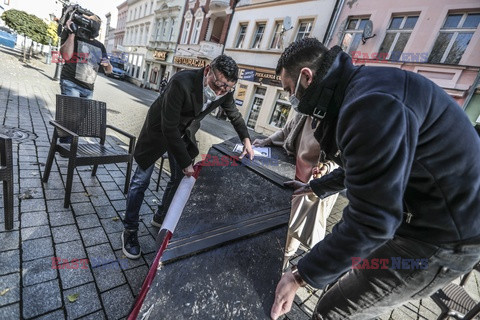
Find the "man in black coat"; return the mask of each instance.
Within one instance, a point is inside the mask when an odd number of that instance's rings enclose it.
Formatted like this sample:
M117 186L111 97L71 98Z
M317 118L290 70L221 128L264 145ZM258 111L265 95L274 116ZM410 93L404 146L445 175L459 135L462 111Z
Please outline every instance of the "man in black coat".
M247 154L253 159L253 153L247 128L241 114L236 107L233 98L234 87L238 78L238 68L234 60L230 57L222 55L214 59L210 65L198 70L187 70L176 73L171 79L163 92L151 106L140 134L134 153L134 157L138 165L132 178L127 198L127 204L124 222L125 229L122 235L122 251L129 259L139 259L141 251L137 235L139 220L139 211L154 168L155 163L167 150L171 172L170 180L165 189L161 203L155 213L151 224L160 228L178 186L183 176L190 176L194 174L193 161L199 152L196 143L195 134L200 127L200 121L217 107L221 106L226 111L227 115L244 145L242 157Z
M346 187L349 203L344 209L342 219L325 239L321 241L288 272L283 275L278 285L271 313L273 319L290 310L297 288L307 284L320 289L333 284L318 302L312 319L372 319L410 300L425 298L459 276L471 270L480 259L480 140L465 113L445 91L423 76L397 68L354 66L349 56L338 47L327 50L318 40L311 38L297 41L290 45L281 56L277 66L285 90L291 94L290 101L299 112L312 116L318 123L315 136L329 159L338 163L340 168L330 174L306 184L296 182L296 193L313 192L321 198Z

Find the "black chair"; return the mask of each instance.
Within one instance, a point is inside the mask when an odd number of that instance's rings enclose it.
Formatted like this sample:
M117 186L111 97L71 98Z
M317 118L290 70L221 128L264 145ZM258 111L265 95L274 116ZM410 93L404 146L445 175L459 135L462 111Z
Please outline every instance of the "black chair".
M5 224L5 229L9 230L13 229L14 201L13 178L12 144L12 139L3 135L0 135L0 181L3 181L3 189Z
M480 301L475 301L466 291L464 287L468 280L472 275L475 270L480 271L480 263L477 264L473 270L462 277L459 285L451 283L439 290L431 296L432 300L439 306L442 312L437 319L446 319L449 317L453 317L456 319L468 320L473 319L479 319L476 316L480 315Z
M128 162L127 168L124 193L127 193L130 179L133 159L133 154L136 138L128 133L115 127L106 124L106 118L107 110L105 102L61 95L56 95L56 110L55 121L49 121L54 127L53 135L43 178L43 182L48 182L49 176L55 153L58 152L63 156L68 158L68 166L64 207L67 208L70 202L74 168L80 166L93 165L92 176L95 176L99 164L106 164ZM111 129L129 138L129 144L128 151L121 150L119 151L105 145L106 133L107 128ZM79 137L99 138L99 141L94 143L79 143ZM60 143L56 140L62 137L70 137L72 142L66 143Z

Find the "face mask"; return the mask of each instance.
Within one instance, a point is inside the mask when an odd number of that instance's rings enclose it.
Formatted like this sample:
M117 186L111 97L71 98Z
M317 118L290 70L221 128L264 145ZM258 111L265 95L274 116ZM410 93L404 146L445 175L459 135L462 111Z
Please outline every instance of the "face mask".
M206 99L213 102L221 98L229 92L227 92L221 95L216 95L215 91L208 85L208 82L204 87L204 94ZM205 83L206 81L206 77L204 81Z
M297 97L296 95L300 84L301 77L301 73L300 73L297 81L295 89L293 94L290 95L289 100L293 108L296 112L299 112L298 107L300 101Z

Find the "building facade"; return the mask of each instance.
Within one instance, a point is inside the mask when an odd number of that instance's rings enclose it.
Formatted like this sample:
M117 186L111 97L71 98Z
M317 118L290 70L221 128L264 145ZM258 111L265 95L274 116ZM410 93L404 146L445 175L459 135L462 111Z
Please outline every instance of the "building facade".
M117 53L121 53L125 51L124 45L125 31L127 17L128 11L128 1L124 1L124 2L117 6L118 14L117 19L117 23L114 34L114 47L113 51Z
M232 15L237 2L236 0L187 0L184 13L179 36L178 43L173 61L173 73L183 69L190 69L201 68L208 64L217 56L223 53L225 42L229 28Z
M156 90L160 90L160 83L163 78L169 79L172 74L176 72L173 65L174 57L181 26L186 0L158 0L156 9L154 11L154 24L152 33L148 43L146 60L148 75L146 87Z
M465 101L471 90L480 68L480 2L475 0L460 0L456 1L442 0L419 1L413 0L398 1L390 0L383 1L367 1L345 2L335 24L331 38L326 42L327 46L339 45L352 56L356 64L391 66L415 72L423 75L439 85L458 102L460 106L464 106ZM363 31L370 20L373 25L371 38L365 39Z
M139 86L144 86L146 82L147 76L146 64L145 60L147 53L148 40L150 37L153 29L155 2L154 0L127 0L128 6L125 29L125 36L123 45L128 56L127 67L127 73L130 77L131 82Z
M268 135L283 127L288 120L293 116L287 93L282 89L280 77L275 74L276 64L283 50L293 41L307 37L314 37L322 40L326 33L335 5L335 0L294 1L290 0L270 1L240 1L237 6L232 21L225 48L225 54L232 56L238 63L240 70L240 76L235 93L236 103L244 118L248 127L258 132Z

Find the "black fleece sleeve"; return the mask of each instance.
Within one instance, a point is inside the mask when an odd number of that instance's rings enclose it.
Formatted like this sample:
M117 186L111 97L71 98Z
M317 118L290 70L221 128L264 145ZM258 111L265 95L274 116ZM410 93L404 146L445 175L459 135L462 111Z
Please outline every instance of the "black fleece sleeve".
M338 168L328 174L319 178L311 180L309 184L313 192L321 199L325 198L341 191L345 189L344 181L345 177L345 173L343 168Z
M234 103L233 94L229 93L225 101L222 105L222 107L234 128L237 133L239 137L242 141L246 138L250 138L245 122L241 114Z
M345 104L340 112L337 129L337 138L344 157L345 183L349 203L343 212L343 220L335 226L331 234L317 244L298 264L299 273L306 282L315 287L322 288L336 279L351 268L353 257L365 257L393 237L403 218L402 201L415 151L418 134L418 122L405 105L389 94L376 93L363 96Z

